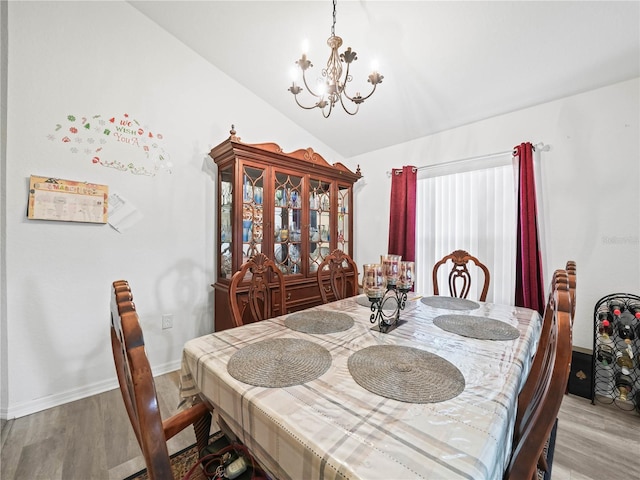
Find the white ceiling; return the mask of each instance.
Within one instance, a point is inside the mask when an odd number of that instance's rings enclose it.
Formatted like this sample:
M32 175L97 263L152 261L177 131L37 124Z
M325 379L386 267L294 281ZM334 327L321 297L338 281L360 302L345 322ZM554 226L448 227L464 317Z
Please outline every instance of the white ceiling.
M640 76L640 1L363 1L338 1L335 34L344 38L343 48L352 47L359 55L352 67L353 89L365 93L370 87L366 80L375 59L384 78L374 95L363 104L355 117L336 109L326 120L317 109L308 112L298 107L288 89L291 82L290 71L301 52L304 39L308 40L308 56L314 65L312 79L317 78L330 53L325 43L331 32L332 1L129 1L133 6L190 48L343 156L348 157L592 89Z

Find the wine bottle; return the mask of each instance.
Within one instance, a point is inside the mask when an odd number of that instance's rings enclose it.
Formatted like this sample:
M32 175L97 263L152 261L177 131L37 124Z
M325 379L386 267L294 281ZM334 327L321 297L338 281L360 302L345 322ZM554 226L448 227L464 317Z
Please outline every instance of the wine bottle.
M604 337L608 337L613 334L613 329L609 320L605 318L599 322L599 325L598 330L600 335ZM610 315L608 312L606 313Z
M635 333L630 323L621 321L618 325L618 335L625 343L630 344L635 338Z
M630 300L628 303L627 309L631 314L633 316L637 319L640 320L640 301Z
M633 386L633 382L629 374L629 369L623 368L621 372L617 372L615 379L615 384L620 396L620 400L626 401L628 399L628 395L632 392Z
M612 325L614 320L613 321L613 316L609 310L609 306L605 303L601 304L596 313L597 318L598 322L598 331L601 336L607 338L613 334L613 329Z
M597 319L600 321L606 319L613 323L613 316L610 310L608 305L604 302L598 309L596 313Z
M624 310L625 308L624 303L620 300L617 299L613 299L608 301L609 308L612 313L615 317L619 317Z
M613 351L613 346L606 344L600 344L597 349L597 360L604 366L609 366L613 364L615 360L615 357Z
M626 349L616 352L616 362L620 367L624 368L629 369L633 368L633 358L631 353Z

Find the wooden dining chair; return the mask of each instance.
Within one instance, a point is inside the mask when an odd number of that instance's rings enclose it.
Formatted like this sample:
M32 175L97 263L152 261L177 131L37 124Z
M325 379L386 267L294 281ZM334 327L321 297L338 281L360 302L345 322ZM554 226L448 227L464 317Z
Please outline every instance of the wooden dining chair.
M571 300L571 323L572 327L575 320L576 302L576 294L577 272L577 266L575 261L567 261L565 270L566 270L570 294ZM564 393L569 395L569 386L568 382Z
M119 291L124 290L130 291L130 286L127 280L117 280L113 282L113 287L115 291Z
M122 290L118 291L115 291L116 302L119 304L127 302L132 302L133 300L133 296L131 291L129 290Z
M339 249L335 249L328 255L323 260L318 266L317 275L317 280L323 303L327 303L353 296L358 295L359 291L357 265L349 255Z
M488 292L490 281L490 273L487 267L483 264L475 257L463 250L457 250L444 257L434 265L432 276L433 282L434 295L439 295L438 276L438 271L443 265L446 268L448 260L452 263L452 267L448 277L449 294L453 297L466 298L469 294L472 282L472 276L468 269L469 262L481 269L484 276L484 282L479 301L485 301Z
M565 270L558 269L554 273L551 279L547 301L543 314L541 334L538 341L538 345L529 376L518 397L518 411L516 417L516 430L520 429L519 425L522 423L522 418L525 410L532 400L535 392L538 387L539 373L544 357L548 352L549 345L552 334L552 326L554 323L558 307L555 300L558 291L569 291L569 286L568 277ZM570 312L571 306L564 303L560 306L566 311L564 313ZM569 302L571 298L569 293Z
M135 305L131 300L118 300L119 286L114 281L111 297L111 339L114 361L123 401L137 440L143 454L149 478L153 480L175 480L171 467L167 445L167 441L190 425L194 427L198 452L207 446L211 425L211 411L207 404L199 403L164 420L161 416L152 371L146 353L143 335Z
M133 298L129 283L125 280L118 280L113 282L112 286L116 296L117 303L128 301L132 301Z
M241 267L232 277L229 288L229 299L232 316L235 326L241 326L247 323L251 323L286 314L286 296L285 279L283 274L274 261L262 253L257 253L241 266Z
M572 305L572 324L575 319L576 297L577 270L576 261L567 261L566 266L566 270L568 277L569 286Z
M541 336L529 376L518 398L518 406L514 431L514 444L510 461L504 476L504 480L533 480L538 478L537 469L549 470L543 451L555 424L569 376L572 350L571 308L571 299L565 270L559 270L554 273L548 301L545 309Z

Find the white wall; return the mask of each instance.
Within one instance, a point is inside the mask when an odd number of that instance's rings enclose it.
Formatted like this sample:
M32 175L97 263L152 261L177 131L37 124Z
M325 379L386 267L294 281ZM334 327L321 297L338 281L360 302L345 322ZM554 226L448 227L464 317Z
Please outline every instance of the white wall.
M6 353L9 374L2 377L2 391L9 394L1 417L19 416L117 386L109 338L109 294L111 281L123 278L130 281L141 318L152 365L156 374L178 368L183 344L188 339L212 331L213 308L215 183L203 169L203 160L210 148L228 137L231 123L235 123L238 133L246 143L277 142L286 152L311 146L329 160L342 161L341 157L216 69L126 3L122 2L8 2L8 128L6 150L6 178L2 179L6 200L6 317L7 334ZM67 145L46 138L68 114L127 114L164 133L165 144L173 165L173 174L161 173L152 178L91 164L90 157L71 153ZM28 220L26 216L28 181L31 174L103 184L127 198L143 215L142 221L122 235L107 225ZM174 313L174 328L161 330L161 314ZM232 40L219 48L232 48ZM128 161L123 148L121 161Z
M548 143L552 150L538 154L540 181L537 189L543 222L545 269L545 283L554 269L563 267L568 259L576 260L578 269L577 306L574 328L574 346L591 349L593 345L593 308L598 298L616 292L640 294L640 79L635 79L578 95L486 120L349 159L346 164L352 168L360 164L364 177L357 185L356 260L359 265L372 262L387 250L389 213L390 181L386 173L393 168L408 165L422 166L509 150L516 145L527 141Z

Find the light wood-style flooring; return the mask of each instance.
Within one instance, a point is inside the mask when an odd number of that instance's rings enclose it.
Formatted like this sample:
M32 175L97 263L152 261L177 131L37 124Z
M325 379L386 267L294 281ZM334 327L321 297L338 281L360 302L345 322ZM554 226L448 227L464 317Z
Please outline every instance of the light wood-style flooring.
M7 480L121 480L145 467L123 404L120 393L117 389L13 420L8 421L2 432L0 462L0 479ZM564 399L560 412L552 476L553 480L623 480L640 477L640 414L623 411L612 405L592 405L590 400L568 394ZM171 407L176 405L178 397L178 373L174 372L155 378L164 417L171 415ZM169 442L170 454L195 442L193 431L189 429Z

